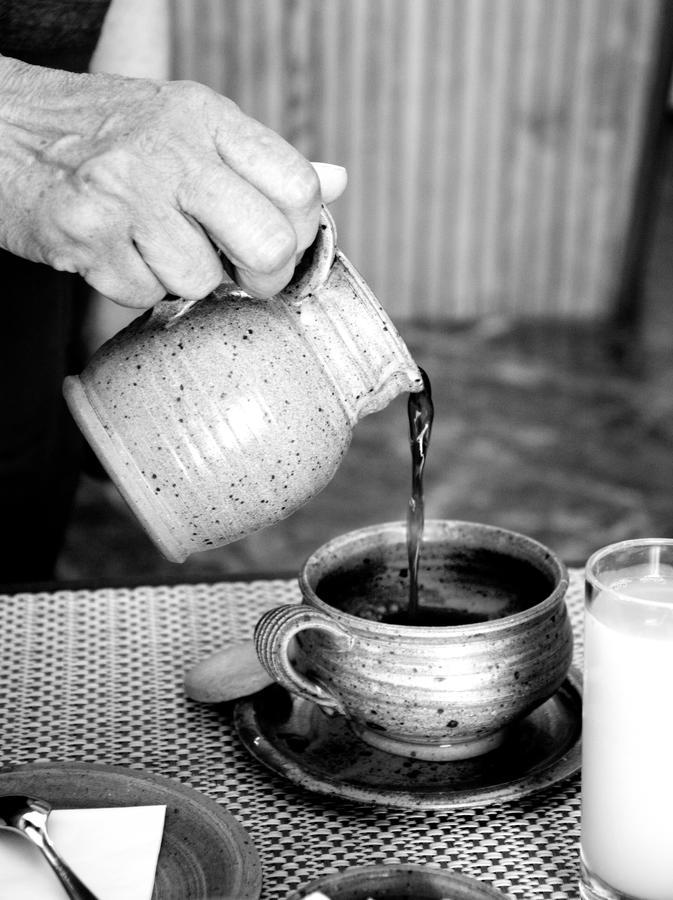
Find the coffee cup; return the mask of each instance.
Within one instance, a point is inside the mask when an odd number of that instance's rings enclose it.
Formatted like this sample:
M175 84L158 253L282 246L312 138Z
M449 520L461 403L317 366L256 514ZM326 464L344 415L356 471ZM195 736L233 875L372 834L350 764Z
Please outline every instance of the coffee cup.
M569 580L565 566L550 549L528 536L486 524L430 519L425 524L418 592L418 614L411 619L408 610L409 579L406 523L396 522L371 526L341 535L317 549L306 561L300 573L301 604L290 604L268 611L255 626L255 644L258 657L273 678L291 692L319 705L328 714L343 714L364 742L397 755L434 760L466 759L495 750L505 739L510 728L555 693L566 677L572 660L572 630L564 602Z

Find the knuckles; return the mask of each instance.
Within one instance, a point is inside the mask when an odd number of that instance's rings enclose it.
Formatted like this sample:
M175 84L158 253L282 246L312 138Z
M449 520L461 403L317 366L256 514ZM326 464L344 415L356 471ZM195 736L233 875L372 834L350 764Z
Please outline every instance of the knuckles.
M212 115L219 117L225 115L233 118L240 117L244 115L236 103L230 99L218 93L206 85L190 80L167 81L160 85L159 92L160 101L166 106L175 110L176 114L189 116L192 121L197 117L205 115L208 121Z
M96 243L101 236L113 231L114 223L108 215L105 206L97 202L95 198L78 191L69 191L67 195L56 200L51 205L50 213L52 228L58 241L65 243L82 244Z
M72 177L74 188L82 190L103 190L107 193L122 195L126 192L134 160L131 153L127 147L121 145L110 148L91 156L79 164Z
M58 271L74 273L78 272L77 266L74 260L74 254L65 248L47 248L43 254L47 265Z

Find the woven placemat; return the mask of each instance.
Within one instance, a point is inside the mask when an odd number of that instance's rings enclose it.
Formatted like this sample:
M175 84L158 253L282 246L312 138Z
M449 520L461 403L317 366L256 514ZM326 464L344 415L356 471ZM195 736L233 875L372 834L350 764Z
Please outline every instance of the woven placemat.
M222 803L246 827L260 854L264 871L263 900L281 897L322 874L351 866L385 862L422 863L454 868L518 898L577 898L580 801L578 776L526 798L482 808L450 811L401 811L363 806L310 793L261 767L242 747L232 726L232 705L211 708L186 699L182 685L185 670L211 652L250 636L258 616L269 607L300 599L295 581L278 580L0 596L0 707L3 765L48 761L88 761L142 768L179 779ZM576 636L575 663L582 662L582 583L580 570L572 570L568 604Z

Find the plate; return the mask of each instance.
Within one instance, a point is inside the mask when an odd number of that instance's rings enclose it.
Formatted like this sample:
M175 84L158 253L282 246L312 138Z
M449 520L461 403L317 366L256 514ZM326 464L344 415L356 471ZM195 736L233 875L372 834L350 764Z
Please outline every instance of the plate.
M216 896L220 900L258 900L261 891L262 873L257 851L246 831L233 816L217 803L192 788L165 777L127 768L83 763L39 763L30 765L4 767L0 769L0 794L21 793L44 798L55 808L84 808L113 806L166 805L166 812L163 839L159 856L152 900L205 900Z
M582 687L581 673L573 668L559 690L551 698L513 727L500 747L484 755L463 761L427 761L396 756L365 744L356 736L343 716L329 715L310 701L291 695L277 684L238 703L233 714L238 736L251 755L270 769L309 790L364 803L407 809L445 809L480 806L517 798L545 788L577 772L580 766Z
M332 900L409 900L486 900L503 900L505 895L479 881L450 870L445 870L423 865L389 865L384 864L351 868L342 873L325 876L312 882L300 890L291 894L286 900L301 900L315 891L320 891Z

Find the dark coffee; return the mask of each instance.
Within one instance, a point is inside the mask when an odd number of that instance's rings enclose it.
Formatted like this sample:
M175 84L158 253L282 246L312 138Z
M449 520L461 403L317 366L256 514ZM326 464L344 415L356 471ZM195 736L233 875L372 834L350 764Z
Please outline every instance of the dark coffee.
M530 561L496 551L477 547L453 547L431 541L425 543L423 549L423 576L418 588L419 604L416 616L412 619L408 613L409 570L406 564L406 545L401 543L373 548L366 553L355 554L342 562L339 568L322 578L316 586L316 592L324 601L338 609L361 618L393 624L424 625L463 625L498 619L529 608L540 602L554 590L554 579L550 573L541 570Z

